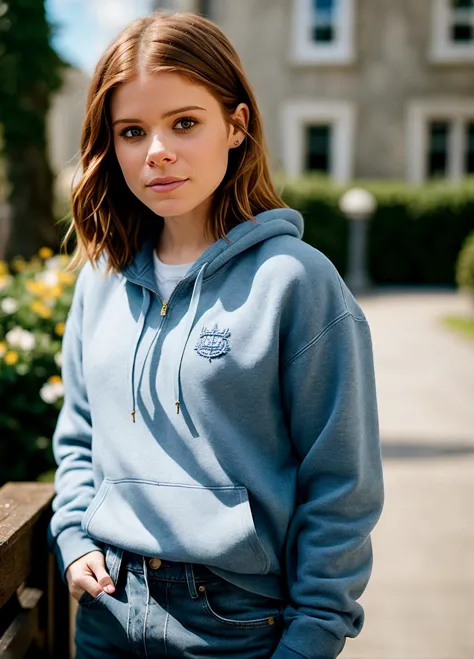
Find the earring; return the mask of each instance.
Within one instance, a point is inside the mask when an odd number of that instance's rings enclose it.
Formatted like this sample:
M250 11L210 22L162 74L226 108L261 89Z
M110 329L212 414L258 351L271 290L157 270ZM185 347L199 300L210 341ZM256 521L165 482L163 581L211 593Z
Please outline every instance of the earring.
M239 145L240 144L239 140L238 140L234 142L235 145Z

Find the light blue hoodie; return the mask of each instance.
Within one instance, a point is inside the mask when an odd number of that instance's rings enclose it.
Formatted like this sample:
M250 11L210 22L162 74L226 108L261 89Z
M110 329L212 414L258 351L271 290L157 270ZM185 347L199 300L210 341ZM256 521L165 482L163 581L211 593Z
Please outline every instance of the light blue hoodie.
M302 241L303 218L293 209L274 209L234 227L224 239L217 240L200 256L164 306L155 283L152 254L155 238L149 240L122 273L105 275L87 264L79 275L63 343L63 376L66 394L52 444L58 466L49 539L63 574L71 562L106 542L143 555L204 564L213 572L243 588L275 598L286 597L285 631L273 659L334 659L343 649L346 637L358 636L365 616L357 600L366 587L373 566L370 535L383 507L383 481L370 331L363 312L326 256Z

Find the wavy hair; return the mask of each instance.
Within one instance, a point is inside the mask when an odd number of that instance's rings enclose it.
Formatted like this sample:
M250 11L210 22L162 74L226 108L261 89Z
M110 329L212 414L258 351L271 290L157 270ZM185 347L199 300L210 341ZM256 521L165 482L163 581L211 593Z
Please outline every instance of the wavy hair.
M286 206L276 192L271 179L261 117L254 94L235 49L221 30L211 21L192 13L167 14L158 12L130 23L110 45L97 64L89 89L81 139L81 154L82 176L72 191L72 217L63 243L75 236L76 247L71 263L73 269L89 260L94 266L104 253L107 257L107 272L118 272L133 259L144 237L157 227L157 214L144 205L129 189L125 182L114 150L110 114L110 99L115 89L142 73L153 74L163 71L176 72L205 87L220 102L223 113L229 124L243 131L247 137L238 148L230 149L227 170L223 180L213 194L211 209L204 228L214 239L225 238L231 228L265 210ZM248 105L250 114L248 127L244 127L230 117L241 101Z

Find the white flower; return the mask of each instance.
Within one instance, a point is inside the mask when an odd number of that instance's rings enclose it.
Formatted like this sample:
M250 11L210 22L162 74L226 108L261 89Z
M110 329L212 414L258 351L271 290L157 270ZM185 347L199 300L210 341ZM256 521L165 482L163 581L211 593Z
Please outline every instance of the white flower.
M8 298L3 299L1 303L1 307L5 314L12 314L16 312L17 311L19 306L16 300L12 298L6 297Z
M56 286L59 282L58 273L56 269L48 268L35 276L36 281L40 281L47 286L50 287Z
M51 404L56 402L60 398L64 396L64 387L63 383L52 383L46 382L42 387L40 391L40 396L45 403Z
M62 367L62 353L60 352L55 354L54 359L55 362L59 369L60 368Z
M36 343L34 335L30 331L25 330L18 326L16 326L5 335L6 340L11 347L19 349L26 351L30 351L35 347Z

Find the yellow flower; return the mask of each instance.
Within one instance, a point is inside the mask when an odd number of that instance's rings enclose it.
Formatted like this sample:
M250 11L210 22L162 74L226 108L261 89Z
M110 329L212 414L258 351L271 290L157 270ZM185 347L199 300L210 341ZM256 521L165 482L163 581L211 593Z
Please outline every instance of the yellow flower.
M38 252L39 257L44 260L51 258L54 254L52 250L48 247L42 247Z
M68 264L70 259L70 258L68 255L64 254L60 254L58 257L60 263L64 265Z
M2 290L12 283L13 279L10 275L5 274L5 275L0 274L0 290Z
M62 295L63 291L62 287L59 285L53 285L55 286L48 287L48 288L45 292L44 297L46 298L50 298L54 299L58 298Z
M63 336L65 329L65 324L64 322L60 322L55 325L55 333L59 336Z
M30 280L26 282L26 287L29 292L34 295L42 295L46 292L46 287L44 283L40 281Z
M7 346L6 342L0 342L0 357L3 357L7 350Z
M29 306L31 310L43 319L50 318L53 312L41 301L36 300L32 302Z
M19 356L17 352L13 351L7 351L4 357L4 362L8 365L13 365L17 363Z
M67 285L71 285L75 282L75 277L72 273L68 272L59 272L58 274L58 278L61 283Z
M23 258L19 257L17 257L12 261L12 265L14 269L18 272L20 272L24 270L26 266L26 262Z
M61 384L62 382L61 376L55 375L48 378L48 383L53 384Z
M0 275L6 275L8 272L8 267L6 263L4 261L0 260Z
M35 268L42 267L42 262L38 257L34 256L30 259L30 266L31 266Z

